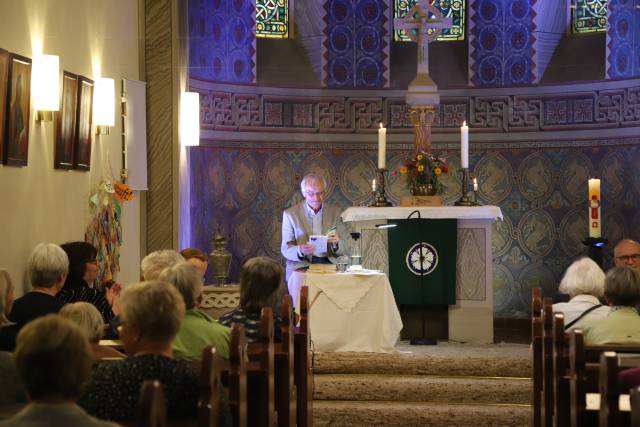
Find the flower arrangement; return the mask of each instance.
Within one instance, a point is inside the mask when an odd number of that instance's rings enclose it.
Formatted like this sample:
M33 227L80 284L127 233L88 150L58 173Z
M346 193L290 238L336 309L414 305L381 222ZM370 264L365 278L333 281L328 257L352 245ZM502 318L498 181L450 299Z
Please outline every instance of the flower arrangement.
M443 173L448 173L448 169L447 165L443 159L424 151L419 151L407 162L399 168L399 173L406 176L409 187L412 195L416 196L423 195L434 195L442 192L443 188L442 183L438 180Z

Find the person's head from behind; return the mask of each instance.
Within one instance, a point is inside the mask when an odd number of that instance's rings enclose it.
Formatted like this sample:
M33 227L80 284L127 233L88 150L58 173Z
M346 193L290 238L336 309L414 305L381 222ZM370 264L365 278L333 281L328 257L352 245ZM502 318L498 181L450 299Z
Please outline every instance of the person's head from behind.
M622 239L614 248L614 258L615 266L618 267L628 266L640 271L640 243L630 239Z
M174 286L164 281L155 280L137 283L127 286L122 292L120 299L120 317L121 323L118 329L120 337L128 354L133 355L149 348L158 348L170 346L179 329L185 313L185 305L182 297Z
M282 293L283 285L283 271L281 265L273 259L266 257L256 257L247 261L243 266L240 275L240 307L249 312L259 312L262 307L272 307L276 305Z
M203 290L202 276L196 267L188 262L181 262L171 267L166 268L159 276L159 280L171 283L180 293L184 301L187 310L195 308L199 304Z
M13 286L10 275L7 270L1 269L0 272L0 327L9 323L7 316L11 311L13 303L14 297L14 291Z
M77 302L75 303L66 304L60 311L59 315L64 318L69 320L78 326L84 334L87 340L91 343L98 343L103 336L104 326L103 318L97 308L92 304L85 302Z
M632 307L640 304L640 274L634 269L630 267L615 267L607 272L605 280L605 289L604 296L610 306L627 306Z
M572 263L567 269L560 283L559 290L562 293L567 294L572 298L578 295L591 295L599 298L603 296L604 292L604 288L605 274L596 262L589 258L585 257Z
M21 379L32 401L52 403L60 403L74 401L80 396L91 373L93 358L89 344L81 330L69 320L62 318L58 315L51 314L31 321L23 327L18 335L16 349L14 354L15 364Z
M159 250L151 253L144 257L141 263L141 279L146 281L153 280L157 280L160 274L165 268L170 267L180 262L184 262L185 261L184 257L174 250Z
M200 272L201 276L204 277L208 266L208 259L205 253L200 250L196 248L186 248L179 252L184 257L186 261L194 265Z
M32 287L37 288L47 289L57 293L62 287L67 277L69 265L68 256L60 246L53 244L40 243L34 249L30 255L27 264L27 272Z
M82 241L66 242L60 246L67 254L69 261L69 272L67 282L74 283L78 283L83 280L91 285L96 280L99 274L99 268L97 260L97 250L92 244Z

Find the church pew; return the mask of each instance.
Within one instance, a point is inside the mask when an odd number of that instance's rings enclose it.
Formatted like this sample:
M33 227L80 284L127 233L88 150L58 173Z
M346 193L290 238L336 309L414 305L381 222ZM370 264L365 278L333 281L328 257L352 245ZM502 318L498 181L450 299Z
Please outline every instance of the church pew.
M554 382L553 363L553 323L552 302L551 298L544 298L541 317L543 329L542 338L542 385L541 408L541 424L546 427L551 427L553 424L553 415L554 399L553 386Z
M553 422L555 426L567 426L570 422L570 408L569 404L570 400L569 377L569 338L564 329L564 315L560 313L556 313L553 318L553 392L554 398L553 417Z
M218 427L219 421L221 382L220 374L222 359L214 347L208 346L203 349L199 379L198 408L198 413L197 418L199 427Z
M291 295L284 295L281 307L281 342L275 345L275 382L276 394L275 399L278 421L278 425L282 427L287 426L294 427L296 424L296 392L294 382L294 347L293 324L293 304Z
M300 315L299 326L294 328L294 378L297 394L297 402L296 418L298 427L307 427L313 425L313 382L312 359L310 344L309 301L308 286L302 286L300 293L300 308L299 306Z
M534 427L541 427L541 404L542 382L542 322L541 318L542 300L540 288L532 288L532 322L531 326L532 358L532 414L531 425Z
M274 351L274 344L273 340L274 332L272 309L264 306L261 311L260 330L259 339L247 345L247 353L250 362L247 366L247 396L248 418L247 422L249 426L271 427L276 424L275 401Z
M620 395L620 391L617 385L619 370L640 365L640 357L635 356L640 351L640 347L633 346L613 345L585 346L582 330L577 329L570 332L570 347L569 351L570 363L570 396L571 426L582 426L615 425L608 422L609 418L607 414L611 412L611 402L617 401ZM600 408L604 404L602 416L596 411L587 409L587 394L594 394L606 397L601 400ZM608 353L615 353L615 361L610 357L604 357ZM627 421L622 425L629 425ZM595 363L596 358L600 361ZM618 412L614 409L614 413Z
M247 427L247 376L246 365L247 357L246 353L247 345L247 341L243 325L234 323L231 328L230 353L228 368L222 375L227 377L230 411L231 409L233 427Z
M141 386L139 398L136 410L136 420L134 425L137 427L163 427L167 426L167 413L165 403L164 393L162 384L156 380L145 380ZM122 424L126 426L127 422Z
M630 404L631 408L630 425L632 427L640 427L640 387L635 387L630 390Z

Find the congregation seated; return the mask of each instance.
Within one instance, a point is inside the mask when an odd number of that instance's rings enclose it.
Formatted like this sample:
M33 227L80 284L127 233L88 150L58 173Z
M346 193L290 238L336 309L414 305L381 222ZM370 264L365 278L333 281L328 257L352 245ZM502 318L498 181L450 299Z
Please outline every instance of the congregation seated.
M159 250L152 252L143 258L141 262L141 280L149 281L150 280L157 280L164 269L185 261L184 257L181 254L174 250L165 249L167 250Z
M57 298L64 303L85 302L93 304L99 311L105 323L110 322L114 316L112 306L117 303L118 296L113 288L106 289L106 294L92 286L97 278L99 273L97 258L97 251L94 246L86 242L79 241L61 244L61 247L67 254L69 261L69 273L62 289L57 295Z
M57 315L51 314L35 320L26 325L18 335L15 356L15 366L29 396L29 404L11 418L0 422L0 426L26 427L55 426L95 427L108 427L117 425L99 420L89 415L75 403L90 375L93 361L89 344L77 326ZM7 378L3 378L3 389Z
M603 297L604 291L605 274L596 262L586 257L573 262L567 269L559 285L559 292L569 295L571 301L553 304L553 312L564 314L566 332L576 328L580 328L596 320L605 318L610 313L610 307L601 303L599 299Z
M604 298L611 307L611 311L607 317L584 326L585 345L630 344L640 344L640 317L636 308L640 301L640 274L631 267L615 267L606 274Z
M158 380L163 385L167 404L167 414L169 418L182 418L195 417L198 394L197 386L198 382L197 376L189 363L172 358L172 343L184 317L185 307L182 297L172 285L159 281L148 281L129 285L122 292L120 302L120 326L118 327L120 338L129 357L120 361L98 365L94 370L87 390L78 403L90 413L102 419L116 420L132 420L135 416L136 403L142 383L146 380Z
M186 248L180 251L180 253L185 259L189 263L195 266L200 273L202 278L204 278L206 271L208 267L208 259L205 253L200 250L196 248Z
M18 325L10 321L7 316L8 316L12 308L14 297L14 290L10 275L7 270L0 270L0 351L12 351L15 346L15 341L18 331Z
M37 245L31 253L27 262L27 275L33 289L14 301L8 318L20 329L30 321L42 316L53 313L58 313L64 304L55 297L64 284L68 271L68 258L64 250L54 244L46 244L42 243Z
M78 326L84 334L90 345L95 362L105 358L123 358L126 356L113 348L99 345L99 343L103 336L104 328L103 318L97 308L92 304L85 302L78 302L65 305L59 312L60 316L69 320Z
M271 307L274 314L274 339L279 342L281 333L281 320L278 305L282 297L284 289L283 270L279 263L268 257L254 257L246 262L243 266L240 273L240 294L239 307L221 316L218 323L229 327L233 323L239 323L244 326L248 342L254 342L259 338L260 316L262 307Z
M192 361L200 360L204 348L209 345L215 347L218 354L225 359L229 359L230 329L222 325L205 313L197 309L202 299L203 287L202 274L193 264L186 262L180 262L172 267L166 268L160 275L159 279L172 284L181 294L185 303L186 309L185 315L178 332L173 342L173 353L176 358Z

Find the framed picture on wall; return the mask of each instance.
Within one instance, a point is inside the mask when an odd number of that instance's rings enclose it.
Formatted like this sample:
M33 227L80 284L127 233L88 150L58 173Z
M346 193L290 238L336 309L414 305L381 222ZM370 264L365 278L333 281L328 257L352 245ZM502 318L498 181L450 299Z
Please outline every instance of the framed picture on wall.
M10 59L9 52L3 49L0 49L0 159L3 159L3 149L5 142L6 121L7 109L8 76Z
M54 160L54 168L61 169L72 169L74 164L76 120L78 93L78 76L65 70L63 73L63 79L60 110L56 115L56 138Z
M31 59L12 53L10 53L9 65L7 99L8 99L5 127L6 127L3 154L3 160L6 165L23 166L27 165L28 155L30 112Z
M77 82L78 82L77 106L75 134L75 154L73 162L75 169L86 170L90 170L91 150L91 139L93 87L93 81L83 76L78 76Z

